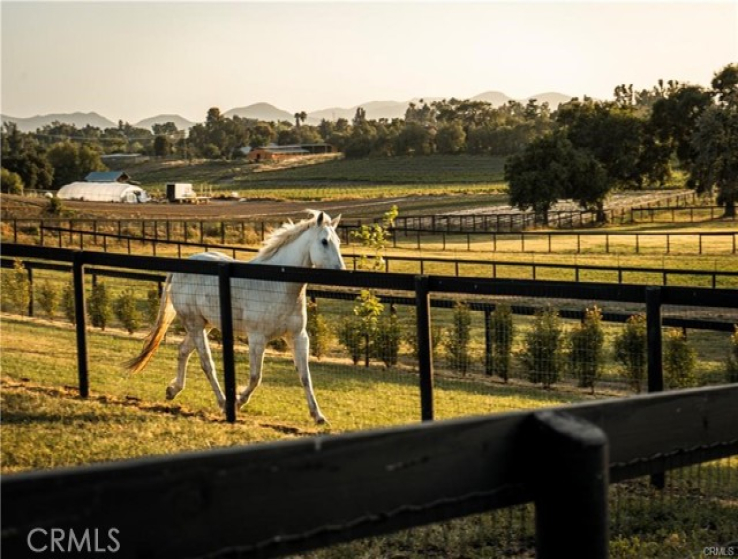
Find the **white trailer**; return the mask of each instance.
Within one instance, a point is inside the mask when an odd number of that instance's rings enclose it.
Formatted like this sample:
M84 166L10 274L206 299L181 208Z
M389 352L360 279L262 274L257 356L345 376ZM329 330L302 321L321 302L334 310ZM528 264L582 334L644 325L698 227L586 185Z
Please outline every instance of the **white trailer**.
M186 201L188 202L195 201L197 197L193 187L191 183L168 183L166 186L166 190L167 200L170 202L181 202Z

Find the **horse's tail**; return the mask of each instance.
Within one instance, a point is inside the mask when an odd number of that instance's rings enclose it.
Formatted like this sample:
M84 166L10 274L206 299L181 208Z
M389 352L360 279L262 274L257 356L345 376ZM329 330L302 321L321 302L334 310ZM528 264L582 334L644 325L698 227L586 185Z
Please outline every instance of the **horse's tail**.
M123 367L132 373L137 373L144 369L152 357L163 339L169 326L176 316L176 312L171 300L171 286L172 276L170 273L167 277L162 294L157 319L155 325L145 339L143 349L139 355L123 363Z

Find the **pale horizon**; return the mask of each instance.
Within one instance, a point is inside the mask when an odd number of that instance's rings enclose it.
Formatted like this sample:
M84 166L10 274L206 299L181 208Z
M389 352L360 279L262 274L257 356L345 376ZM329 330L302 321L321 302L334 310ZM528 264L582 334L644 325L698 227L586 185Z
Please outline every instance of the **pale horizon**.
M660 78L709 87L713 75L729 63L738 62L738 2L568 2L342 2L8 2L0 2L2 33L2 114L23 118L52 113L95 112L111 120L135 123L158 114L177 114L191 121L203 121L208 108L231 109L264 102L290 112L354 107L372 101L407 101L413 98L469 98L487 91L499 91L517 100L548 92L610 100L617 84L632 84L636 90L653 87Z

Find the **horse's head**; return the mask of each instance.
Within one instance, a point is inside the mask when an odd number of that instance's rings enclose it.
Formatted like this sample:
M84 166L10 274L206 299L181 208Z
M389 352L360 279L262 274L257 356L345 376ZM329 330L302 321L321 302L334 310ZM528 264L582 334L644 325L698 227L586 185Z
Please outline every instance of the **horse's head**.
M340 221L340 215L336 218L332 220L326 213L321 211L317 214L315 224L311 229L313 234L313 240L310 244L310 258L313 266L320 268L337 269L345 269L345 265L340 252L340 239L335 229Z

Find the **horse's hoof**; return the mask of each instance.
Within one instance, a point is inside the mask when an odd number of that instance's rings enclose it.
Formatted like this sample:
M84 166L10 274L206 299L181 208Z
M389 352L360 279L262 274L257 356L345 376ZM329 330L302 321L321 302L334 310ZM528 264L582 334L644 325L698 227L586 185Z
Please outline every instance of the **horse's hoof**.
M329 427L331 425L330 424L326 418L322 416L321 416L317 418L316 417L315 421L317 425Z
M178 391L173 387L170 386L166 388L166 396L167 400L173 400L177 395L179 391Z

